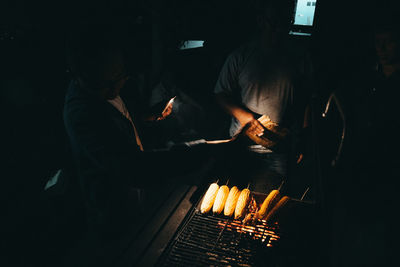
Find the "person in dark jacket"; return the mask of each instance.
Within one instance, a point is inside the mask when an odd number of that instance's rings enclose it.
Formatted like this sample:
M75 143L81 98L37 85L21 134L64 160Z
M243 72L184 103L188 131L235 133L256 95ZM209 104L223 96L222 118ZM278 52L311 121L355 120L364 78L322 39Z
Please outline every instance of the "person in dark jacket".
M176 164L183 165L183 157L187 157L186 153L182 153L182 158L167 156L162 153L146 152L140 137L140 130L137 125L138 116L120 96L120 92L129 78L122 47L123 42L112 27L101 25L91 25L74 32L68 45L68 60L71 71L74 77L70 84L65 98L64 119L66 130L70 141L80 183L87 208L89 225L101 232L110 233L123 229L123 223L127 224L133 220L143 206L143 196L144 188L172 182L168 177L172 170L177 170ZM169 112L165 112L159 116L163 119Z

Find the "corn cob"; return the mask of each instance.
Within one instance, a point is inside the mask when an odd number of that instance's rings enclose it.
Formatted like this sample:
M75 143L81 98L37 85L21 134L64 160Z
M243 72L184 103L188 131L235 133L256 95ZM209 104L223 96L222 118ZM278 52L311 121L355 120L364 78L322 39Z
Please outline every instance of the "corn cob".
M246 188L247 189L243 189L240 194L235 208L234 217L236 219L243 217L245 211L250 199L250 190Z
M240 194L240 190L235 186L233 186L230 190L225 204L224 211L224 215L229 217L232 216L235 210L236 204L238 200L238 198Z
M217 193L213 206L213 213L218 214L220 214L224 208L229 192L229 190L228 186L224 185L220 187Z
M219 187L217 183L212 183L209 187L202 201L200 209L201 213L206 213L210 211L213 206Z
M266 216L268 213L279 200L280 196L279 190L272 190L265 199L259 211L257 216L258 218L262 218Z
M267 215L265 218L265 219L267 223L274 220L275 219L277 215L281 210L287 203L291 199L287 196L283 196L279 201L272 209Z
M271 121L270 117L266 115L263 115L257 119L260 123L264 125L269 122Z

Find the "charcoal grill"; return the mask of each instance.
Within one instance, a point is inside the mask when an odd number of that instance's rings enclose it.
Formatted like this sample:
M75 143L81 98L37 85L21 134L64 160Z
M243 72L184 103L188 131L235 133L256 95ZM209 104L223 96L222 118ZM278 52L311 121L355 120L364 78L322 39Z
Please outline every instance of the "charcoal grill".
M222 216L210 214L201 214L199 208L201 201L191 210L191 211L160 258L157 266L233 266L275 266L274 254L273 250L278 246L281 235L278 224L269 225L263 220L258 220L255 224L249 225L243 224L241 220L236 220ZM258 197L266 197L258 193Z
M288 227L283 220L279 220L279 224L268 224L264 221L257 221L255 225L243 225L241 221L223 216L216 216L210 213L201 215L199 208L201 201L196 187L189 187L187 193L172 194L171 202L167 201L164 208L160 208L157 216L142 231L125 253L125 257L115 266L269 266L273 267L282 266L319 266L312 263L315 252L314 245L316 245L313 235L316 226L311 222L315 221L311 215L313 205L303 201L293 200L288 211L291 224L296 227ZM190 200L196 199L197 206ZM258 203L266 195L260 196Z
M242 225L241 221L228 219L211 215L204 215L195 209L189 216L188 220L177 233L174 239L160 259L158 266L219 266L223 265L246 266L255 266L260 260L260 255L271 262L272 256L271 250L280 237L277 233L276 228L271 228L263 221L253 226Z

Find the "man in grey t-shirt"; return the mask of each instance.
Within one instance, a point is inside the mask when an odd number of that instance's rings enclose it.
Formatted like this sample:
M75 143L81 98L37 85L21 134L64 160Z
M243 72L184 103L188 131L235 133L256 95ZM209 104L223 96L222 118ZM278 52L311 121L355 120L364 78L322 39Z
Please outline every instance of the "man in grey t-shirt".
M260 24L263 28L261 34L256 39L233 52L227 59L222 69L215 88L215 93L219 103L232 117L229 135L234 136L245 127L247 128L246 134L251 134L259 136L263 135L265 129L257 119L262 115L266 115L280 126L288 129L292 134L298 131L304 124L306 90L308 79L309 66L303 52L294 45L293 40L289 40L288 33L290 25L292 10L291 1L271 1L265 2L259 17ZM286 176L286 165L288 151L282 151L275 153L269 149L250 141L247 148L251 153L256 154L258 158L262 158L267 169L279 175L274 184Z

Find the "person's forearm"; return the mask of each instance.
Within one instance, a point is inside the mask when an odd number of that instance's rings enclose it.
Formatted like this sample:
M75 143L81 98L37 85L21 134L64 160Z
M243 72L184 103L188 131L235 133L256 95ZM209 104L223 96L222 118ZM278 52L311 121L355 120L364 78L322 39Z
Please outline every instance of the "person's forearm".
M235 103L235 101L230 97L226 95L222 94L217 94L216 97L217 101L226 112L234 117L240 122L241 126L243 126L254 119L254 114L247 110L239 104Z

